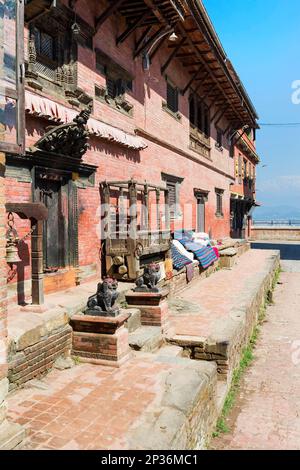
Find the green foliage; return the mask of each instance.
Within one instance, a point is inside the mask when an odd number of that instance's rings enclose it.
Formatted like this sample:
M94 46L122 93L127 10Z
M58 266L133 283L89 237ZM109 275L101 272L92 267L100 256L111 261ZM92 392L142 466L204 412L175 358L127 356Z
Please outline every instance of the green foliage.
M233 374L231 386L225 400L222 412L217 422L216 430L212 435L213 438L217 438L223 433L229 433L230 431L229 427L226 422L227 418L235 403L240 387L241 380L243 377L247 369L254 360L254 356L253 352L255 348L260 332L260 325L264 322L266 315L267 307L272 301L272 293L276 286L280 278L281 268L279 267L276 271L273 280L271 290L267 292L262 306L260 307L258 317L258 324L254 329L248 344L248 346L243 349L241 359L239 365L235 370Z

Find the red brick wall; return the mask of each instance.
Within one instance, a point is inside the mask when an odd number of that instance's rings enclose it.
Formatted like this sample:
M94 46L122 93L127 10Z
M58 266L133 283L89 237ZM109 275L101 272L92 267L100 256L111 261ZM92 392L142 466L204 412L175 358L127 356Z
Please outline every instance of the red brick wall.
M6 226L5 228L6 220L5 205L4 182L5 156L0 153L0 382L7 377L7 314L6 305L7 301L6 299L7 295L6 284L6 269L7 265L5 260L6 254L6 239L5 234ZM2 404L0 401L0 407Z
M88 266L94 263L99 264L99 253L100 245L99 234L100 212L99 183L105 179L128 179L132 177L155 184L162 184L161 172L184 178L180 191L180 203L183 216L174 222L174 229L183 226L189 228L196 228L196 200L194 196L194 188L203 189L209 192L206 208L206 231L216 238L228 237L230 230L230 183L234 174L234 161L229 155L229 143L225 140L223 152L215 148L216 130L213 124L211 130L211 155L208 159L189 149L189 92L179 98L180 122L170 115L162 108L162 103L166 98L166 79L160 74L161 67L170 53L167 40L152 62L150 71L144 72L142 67L141 58L131 59L136 38L134 34L116 48L116 36L124 30L124 19L113 15L101 27L94 39L94 47L100 49L134 76L133 92L128 93L127 98L134 106L132 118L94 99L94 117L132 134L139 128L159 140L143 138L149 147L140 152L92 138L91 148L84 157L84 161L98 166L95 188L78 189L79 221L79 266ZM85 90L89 95L94 96L94 85L105 85L105 79L96 69L94 51L79 46L78 63L78 86ZM42 135L49 124L46 120L27 116L26 129L26 147L31 146ZM103 10L107 1L95 1L93 2L77 2L77 14L93 26L95 17ZM7 196L9 200L30 200L31 196L30 184L7 180ZM190 78L179 61L173 60L166 72L169 78L179 87L184 88ZM216 218L216 199L215 188L223 189L223 218ZM27 222L18 223L17 227L21 235L27 232ZM30 261L24 268L24 279L30 279ZM217 126L225 129L229 123L223 119ZM25 51L28 33L25 30ZM40 94L46 96L48 92L44 89ZM212 106L211 115L215 114L215 110ZM56 99L62 103L62 99Z

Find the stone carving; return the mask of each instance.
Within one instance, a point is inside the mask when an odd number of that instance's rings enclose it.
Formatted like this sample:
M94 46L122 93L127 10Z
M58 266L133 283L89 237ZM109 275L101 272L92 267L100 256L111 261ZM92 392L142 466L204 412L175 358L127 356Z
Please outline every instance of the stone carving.
M120 312L119 308L115 304L119 294L117 291L118 284L117 280L113 278L108 277L98 284L96 294L88 298L87 309L85 312L86 315L114 317L118 316Z
M137 286L134 290L134 292L159 292L159 287L158 289L157 285L160 279L161 275L160 265L156 263L152 263L147 266L145 266L143 275L139 277L136 281L136 286Z
M83 109L72 121L73 122L53 127L35 144L35 148L51 153L71 156L74 158L81 159L84 154L87 150L89 146L88 141L88 136L89 136L86 125L91 113L92 105L90 104L87 108Z

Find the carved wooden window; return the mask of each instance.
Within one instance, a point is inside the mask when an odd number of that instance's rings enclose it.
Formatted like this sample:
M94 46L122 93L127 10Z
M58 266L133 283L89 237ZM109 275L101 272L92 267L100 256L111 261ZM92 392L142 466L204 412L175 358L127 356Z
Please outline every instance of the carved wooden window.
M59 77L58 69L59 63L59 57L62 57L63 52L60 48L60 40L36 27L32 29L33 31L34 42L36 54L36 70L37 72L55 82L60 82Z
M223 131L219 128L217 128L216 131L217 132L216 145L219 149L222 149L223 147Z
M167 108L174 113L177 113L179 109L179 96L178 89L172 85L168 82L167 83Z
M132 81L125 80L121 78L119 78L115 79L107 75L106 80L107 93L109 97L114 99L125 95L126 91L131 90L132 90Z
M133 78L127 71L110 59L111 58L101 51L97 50L96 53L96 68L99 73L105 77L106 81L106 86L102 87L98 85L95 85L95 95L96 97L105 101L114 107L131 115L133 107L126 98L126 92L133 92Z
M210 117L209 110L207 106L196 94L192 94L190 98L190 123L192 127L203 133L206 137L210 137Z
M166 182L166 186L169 191L169 199L170 213L170 217L174 219L181 216L180 203L180 188L184 178L180 178L175 176L162 173L162 179Z
M57 60L56 51L57 46L55 43L55 38L49 34L46 33L37 28L34 28L34 35L36 51L38 55L49 60L55 61L56 58Z
M219 217L223 217L223 198L224 190L216 188L215 190L216 194L216 216Z
M79 105L79 91L77 87L77 43L71 32L70 19L61 15L55 10L30 23L27 71L26 69L27 84L33 88L41 90L44 88L51 94L58 94L67 96L70 103L74 105Z

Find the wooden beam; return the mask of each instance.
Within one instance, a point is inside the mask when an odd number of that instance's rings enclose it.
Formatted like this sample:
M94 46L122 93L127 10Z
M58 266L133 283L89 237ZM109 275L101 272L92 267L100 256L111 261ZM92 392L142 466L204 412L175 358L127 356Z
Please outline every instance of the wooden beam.
M184 44L186 42L186 38L182 38L180 42L176 45L174 49L164 64L161 68L161 74L163 74L168 67L171 62L176 55L177 53Z
M176 58L180 59L183 58L190 56L193 56L194 54L194 52L183 52L178 54L177 53Z
M95 28L96 32L97 32L102 24L107 20L109 16L115 12L121 5L126 0L115 0L96 20L95 24Z
M164 30L165 28L165 26L161 26L145 43L146 44L141 44L140 47L136 48L134 52L134 58L136 58L140 53L144 51L151 46L154 42L160 35Z
M158 41L156 45L152 51L150 55L150 61L152 61L161 47L163 43L164 43L167 38L167 36L162 37L159 41Z
M212 79L216 84L220 91L223 95L226 101L230 102L229 101L229 100L221 86L218 82L217 78L214 76L213 72L205 60L200 54L197 46L194 46L193 41L183 26L179 22L178 26L180 33L181 31L182 36L186 36L188 42L190 46L194 48L195 52L196 55L203 64L205 68L209 73ZM236 106L233 104L231 99L230 99L232 111L241 120L241 116L236 109Z
M200 80L200 83L199 83L194 91L194 93L197 93L198 89L199 91L200 86L202 86L204 82L209 75L209 74L207 71L203 76L195 80Z
M223 108L220 115L219 116L215 123L215 125L216 127L228 109L229 107L227 103L226 104Z
M135 46L136 50L141 45L145 38L150 32L152 28L152 26L150 26L146 28L141 35L141 36L137 42Z
M202 45L207 44L206 41L196 41L195 40L194 45ZM176 44L171 44L167 47L170 49L172 49L176 48Z
M231 128L232 126L232 123L229 123L225 130L224 131L224 132L225 137Z
M126 30L117 38L116 43L118 45L123 42L129 37L132 32L142 24L144 20L150 16L152 12L148 11L144 13L137 19L137 20L130 24Z
M181 92L183 96L184 96L186 92L190 87L193 82L199 74L202 69L202 64L189 81L185 87L182 91L183 92Z
M167 21L165 19L157 7L152 0L144 0L145 4L151 9L153 13L157 18L161 24L168 25Z

